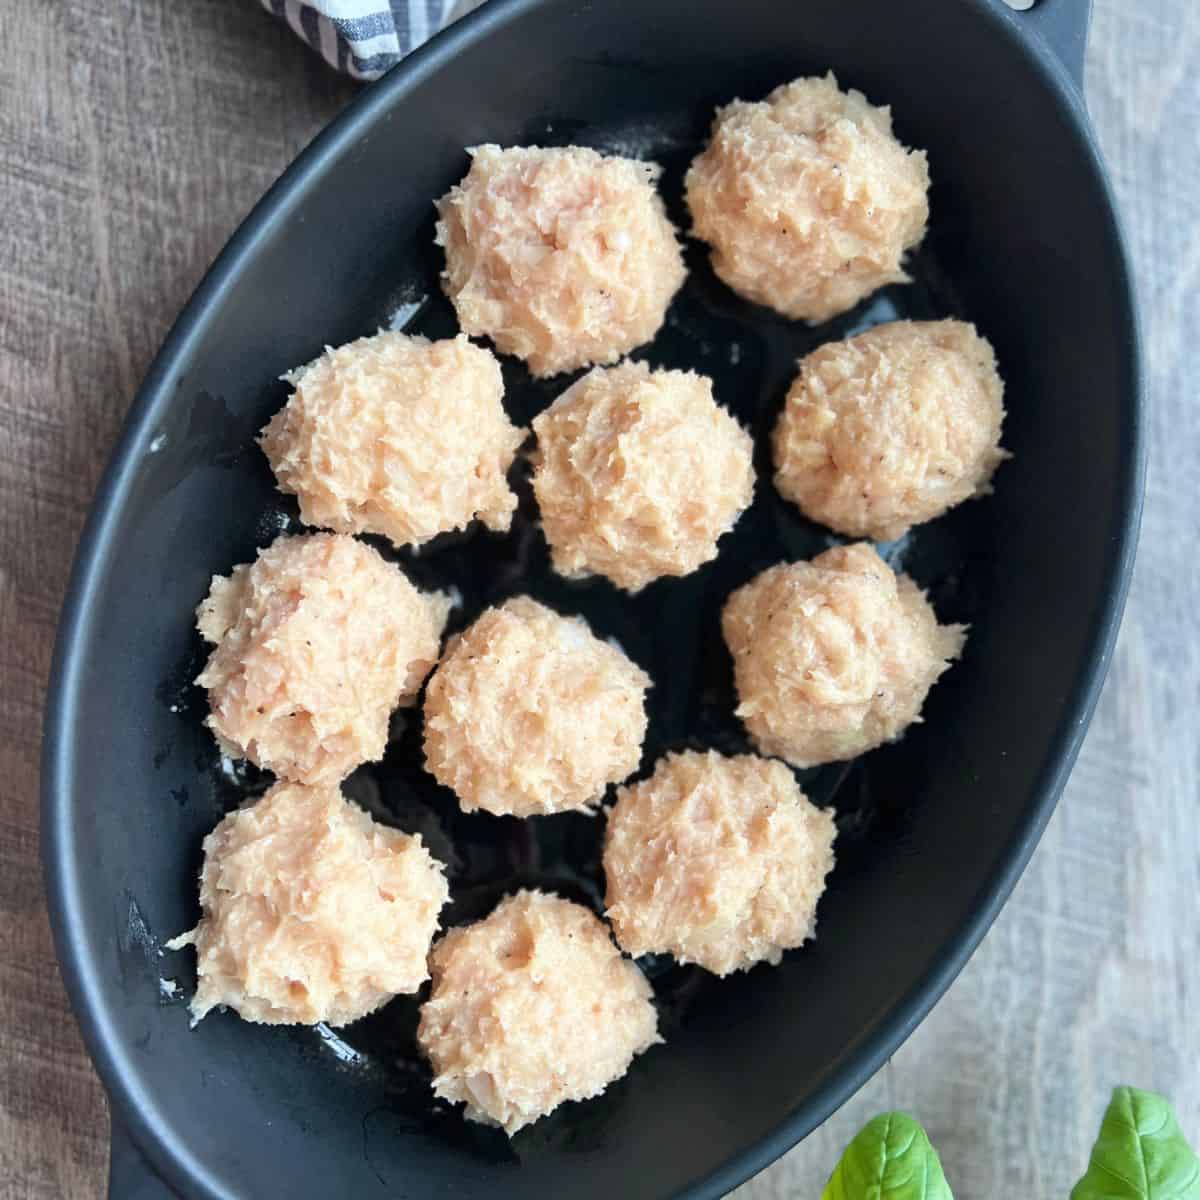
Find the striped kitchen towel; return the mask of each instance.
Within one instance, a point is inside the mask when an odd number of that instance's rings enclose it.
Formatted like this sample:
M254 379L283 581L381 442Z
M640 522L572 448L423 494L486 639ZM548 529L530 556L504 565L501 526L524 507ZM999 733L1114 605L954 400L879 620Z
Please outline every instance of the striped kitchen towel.
M362 80L374 80L451 21L477 5L478 0L336 0L261 0L264 7L284 21L334 68Z

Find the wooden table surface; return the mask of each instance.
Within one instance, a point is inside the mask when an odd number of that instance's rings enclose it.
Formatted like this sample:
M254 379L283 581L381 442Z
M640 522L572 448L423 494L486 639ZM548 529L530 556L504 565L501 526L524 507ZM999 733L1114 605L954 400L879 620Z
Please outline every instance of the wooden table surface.
M57 975L40 885L37 798L41 709L57 613L84 513L127 404L171 321L233 229L269 183L355 92L248 0L2 0L0 13L0 363L0 1200L103 1195L109 1131L103 1094L85 1055ZM1193 373L1200 369L1200 8L1191 0L1097 0L1087 71L1087 96L1124 216L1141 289L1149 367L1151 470L1139 564L1123 632L1106 690L1071 783L1028 872L974 959L920 1030L861 1094L800 1147L738 1192L746 1200L816 1197L844 1142L870 1114L899 1105L919 1114L934 1138L959 1198L1063 1198L1082 1169L1111 1086L1123 1081L1168 1093L1193 1139L1200 1142L1200 829L1197 794L1200 420Z

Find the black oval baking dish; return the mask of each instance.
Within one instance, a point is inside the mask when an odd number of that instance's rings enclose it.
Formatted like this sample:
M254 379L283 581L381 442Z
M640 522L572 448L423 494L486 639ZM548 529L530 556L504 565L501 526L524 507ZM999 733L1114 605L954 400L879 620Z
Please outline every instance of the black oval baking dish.
M222 1197L643 1197L720 1195L805 1136L882 1064L947 987L996 914L1031 853L1072 765L1107 668L1132 563L1143 476L1137 325L1126 258L1079 90L1088 2L1047 0L1022 15L996 1L778 0L492 0L371 87L298 159L236 234L173 329L134 404L82 539L62 619L48 707L44 757L44 853L50 904L64 977L114 1110L113 1196ZM987 500L966 505L887 551L929 589L941 616L973 624L967 654L932 692L924 725L848 768L809 773L805 788L839 812L839 863L821 907L819 938L780 965L723 981L652 963L667 1039L599 1100L564 1108L509 1140L430 1103L425 1070L411 1052L414 1004L400 1001L341 1033L253 1027L217 1013L189 1032L190 955L159 955L162 941L194 923L200 839L256 780L222 774L191 681L199 660L190 614L213 573L225 572L294 521L252 439L285 394L276 377L321 350L390 323L441 335L455 326L437 288L431 202L465 171L464 147L480 142L582 144L661 160L669 209L683 225L679 179L719 103L825 69L892 109L900 137L930 153L933 219L909 287L893 288L818 330L794 325L739 301L713 279L701 247L689 246L690 281L647 358L712 374L718 396L763 438L799 352L889 316L967 315L994 343L1007 383L1009 461ZM584 614L653 672L656 687L647 757L687 741L741 749L714 615L724 594L770 561L811 555L829 540L779 501L761 470L757 500L717 562L687 581L661 581L627 603L603 584L567 585L551 576L528 503L512 535L446 539L407 566L459 585L467 614L519 588ZM408 728L379 768L351 780L351 793L399 824L422 828L451 866L456 919L484 909L515 881L536 882L596 904L595 824L574 816L528 826L486 817L461 818L413 765ZM511 362L505 369L513 415L526 422L563 383L535 384Z

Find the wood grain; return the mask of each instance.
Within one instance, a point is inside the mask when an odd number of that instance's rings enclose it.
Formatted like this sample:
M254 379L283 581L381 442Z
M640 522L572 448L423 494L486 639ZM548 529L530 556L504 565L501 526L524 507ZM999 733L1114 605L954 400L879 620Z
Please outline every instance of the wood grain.
M103 1095L84 1053L58 979L40 888L36 802L41 710L57 611L86 507L125 408L170 322L236 224L284 165L354 93L248 0L60 0L40 4L0 3L0 297L0 1200L103 1195L108 1135ZM843 1144L872 1113L898 1105L917 1113L930 1129L958 1197L1064 1197L1082 1169L1110 1087L1121 1081L1164 1091L1175 1099L1184 1127L1200 1141L1200 978L1195 903L1200 890L1200 827L1196 819L1200 655L1195 598L1200 592L1195 504L1200 491L1200 407L1193 398L1200 316L1200 9L1186 0L1098 0L1088 60L1087 95L1129 232L1144 310L1150 373L1152 466L1142 549L1128 616L1101 706L1063 803L1012 901L959 981L891 1064L821 1130L738 1193L742 1200L816 1197Z

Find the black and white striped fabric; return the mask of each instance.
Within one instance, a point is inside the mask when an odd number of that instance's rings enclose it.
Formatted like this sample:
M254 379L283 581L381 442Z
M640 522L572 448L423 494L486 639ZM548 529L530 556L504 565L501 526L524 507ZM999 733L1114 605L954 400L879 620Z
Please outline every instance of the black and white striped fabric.
M261 0L264 7L284 21L334 68L362 80L375 80L472 4L454 0Z

